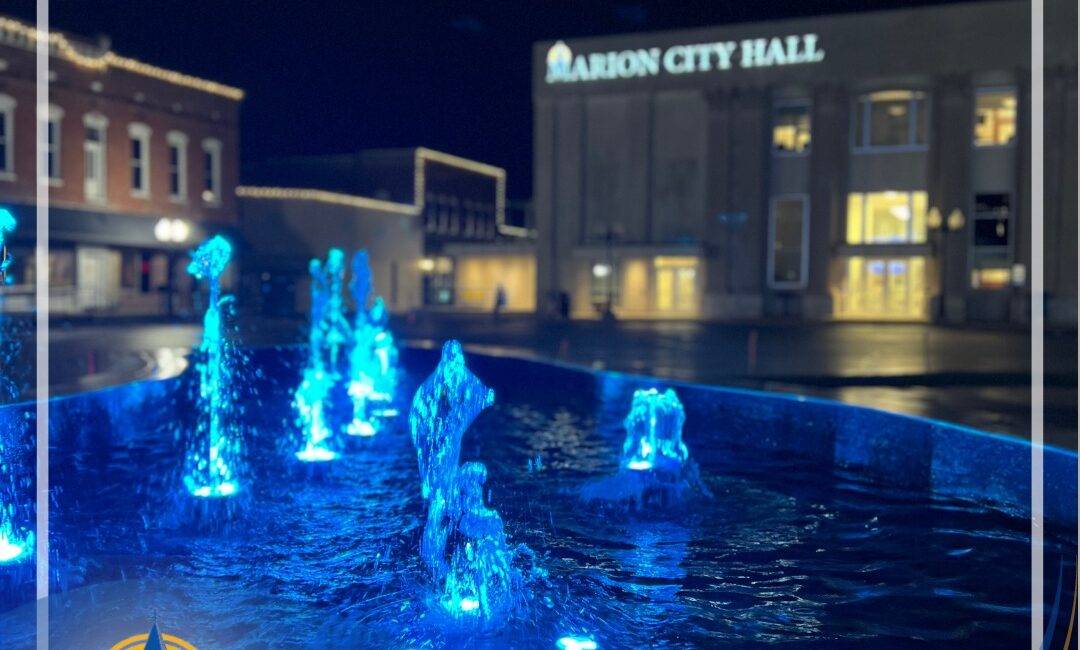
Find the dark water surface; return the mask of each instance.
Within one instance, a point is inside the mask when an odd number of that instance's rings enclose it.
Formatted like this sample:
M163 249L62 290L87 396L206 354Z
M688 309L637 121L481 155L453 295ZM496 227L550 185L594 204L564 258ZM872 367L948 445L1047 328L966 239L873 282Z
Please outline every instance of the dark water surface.
M857 475L828 470L799 456L753 451L724 442L723 422L688 422L685 440L713 497L660 511L640 513L582 503L578 493L587 482L615 473L624 433L620 423L630 403L560 386L529 385L500 393L498 384L515 385L519 377L481 377L497 387L497 401L466 434L461 459L487 462L491 505L500 512L512 542L529 546L548 575L530 580L515 616L484 629L456 626L442 619L416 553L424 514L416 462L404 414L377 438L345 440L345 455L329 469L300 465L291 456L297 445L289 405L292 376L278 371L253 383L245 412L250 468L231 523L222 526L209 512L196 522L179 485L178 468L187 402L172 390L138 396L141 401L159 399L170 407L129 416L119 406L71 407L54 420L68 432L54 442L52 523L54 596L51 603L53 648L100 648L147 629L154 615L164 630L205 648L555 647L556 639L569 634L593 637L603 648L776 645L811 647L909 646L1020 647L1028 642L1029 546L1027 520L979 504L875 485ZM0 627L3 648L30 646L33 621L30 609L4 606ZM431 365L409 368L408 397ZM1050 538L1053 550L1075 557L1073 542Z

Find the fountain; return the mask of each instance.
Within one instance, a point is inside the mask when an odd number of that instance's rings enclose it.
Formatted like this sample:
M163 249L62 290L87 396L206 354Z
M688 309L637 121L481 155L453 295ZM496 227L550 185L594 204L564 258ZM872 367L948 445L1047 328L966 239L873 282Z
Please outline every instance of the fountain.
M627 433L623 446L619 472L614 476L591 483L584 488L583 495L587 500L629 502L637 508L647 504L668 506L680 502L688 491L708 495L708 491L700 480L697 466L689 457L689 452L682 438L682 429L685 422L685 411L676 393L671 388L663 392L653 389L634 391L630 410L623 423Z
M348 393L353 403L353 419L348 428L350 435L371 436L377 432L379 424L386 418L397 414L390 408L396 383L397 350L387 324L388 315L382 297L376 297L370 309L367 307L371 290L371 274L366 250L360 250L354 256L352 262L352 279L350 285L356 308L356 314L353 326L353 346L349 356L350 366L350 377Z
M226 239L219 235L205 242L192 253L192 258L187 270L195 279L208 281L209 290L208 305L203 321L203 335L195 355L199 381L198 402L199 417L193 442L185 460L184 485L192 496L206 498L232 497L239 489L236 472L239 465L241 440L237 432L229 426L227 419L233 407L232 391L235 355L231 344L222 336L222 308L233 301L232 295L221 297L220 278L231 258L232 247Z
M483 487L487 477L486 467L477 461L459 465L462 436L477 416L494 402L494 393L467 369L460 344L452 339L443 346L441 358L435 371L420 387L414 398L409 418L413 442L417 450L422 496L428 503L428 514L421 541L421 557L433 581L441 590L439 603L453 620L473 617L486 622L498 614L505 614L513 605L521 583L520 573L512 564L514 552L508 545L503 523L497 512L484 504Z
M312 259L309 266L311 278L311 318L309 338L309 360L294 396L294 405L298 412L303 436L303 448L294 455L303 462L324 462L336 459L340 455L329 446L333 432L326 419L327 400L338 378L338 366L340 349L349 336L348 323L344 316L341 293L344 271L344 253L341 249L330 248L325 265L319 259Z
M15 463L19 462L19 450L18 441L25 432L25 422L14 413L1 413L0 418L0 565L15 563L30 558L34 544L34 532L16 526L17 481ZM16 224L14 216L7 209L0 209L0 286L5 282L6 272L12 261L4 245L6 236L15 230ZM16 398L17 392L15 385L0 375L0 403ZM0 345L4 342L5 325L3 306L4 293L0 292ZM7 359L1 359L0 369L7 363Z

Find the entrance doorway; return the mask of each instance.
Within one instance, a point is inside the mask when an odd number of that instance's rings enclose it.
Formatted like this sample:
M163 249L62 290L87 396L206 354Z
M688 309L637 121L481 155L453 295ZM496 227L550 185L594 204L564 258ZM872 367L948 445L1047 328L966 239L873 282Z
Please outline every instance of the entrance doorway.
M839 296L835 306L836 318L853 319L913 321L927 319L926 272L926 259L922 256L891 258L876 258L855 256L847 259L838 292Z
M672 256L661 256L654 259L656 283L656 309L661 312L679 312L692 313L696 311L698 303L697 276L698 259L694 257Z

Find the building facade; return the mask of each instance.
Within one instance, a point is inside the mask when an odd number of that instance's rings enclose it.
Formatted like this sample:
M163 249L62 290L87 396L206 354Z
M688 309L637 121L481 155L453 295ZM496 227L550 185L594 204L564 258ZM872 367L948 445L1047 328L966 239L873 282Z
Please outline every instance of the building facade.
M50 308L54 313L108 315L182 315L192 310L193 286L185 270L187 249L212 232L234 229L237 223L235 190L238 180L238 121L242 90L136 61L113 52L107 42L90 43L58 32L50 33L49 98L45 166L49 188L50 240ZM30 307L34 281L33 234L35 195L35 33L32 25L0 17L0 203L14 211L22 224L11 243L16 264L7 307Z
M421 307L421 271L418 263L423 257L423 232L413 205L322 190L243 186L238 189L242 237L245 247L240 257L242 296L245 304L254 313L277 316L292 316L309 310L311 285L308 264L312 258L325 259L330 247L342 248L349 255L363 247L368 250L374 292L382 296L388 309L396 313Z
M1029 320L1030 295L1030 4L1006 0L536 44L534 48L534 199L538 240L538 291L543 306L569 298L572 314L584 318L609 311L624 318L732 319L770 317L964 322ZM1050 320L1076 324L1077 165L1076 2L1047 1L1046 122L1046 302Z
M305 266L311 255L324 255L327 247L370 248L373 260L380 258L388 274L381 280L376 270L377 289L385 296L389 286L408 299L386 302L394 312L417 308L472 311L492 309L498 289L502 288L508 311L535 311L536 265L532 231L528 228L525 206L509 206L506 200L506 173L502 168L425 148L366 150L355 154L292 157L269 160L244 171L252 184L240 187L246 232L251 232L250 222L279 218L266 201L309 199L310 224L321 218L318 201L311 202L312 196L354 207L356 219L381 219L376 214L393 213L396 219L409 219L414 225L394 230L418 234L419 246L389 246L385 251L375 251L381 226L342 230L319 244L315 250L297 249L293 265ZM296 288L305 286L306 280L298 275L291 280L282 277L280 283ZM252 271L263 276L265 263ZM307 304L301 295L296 304Z

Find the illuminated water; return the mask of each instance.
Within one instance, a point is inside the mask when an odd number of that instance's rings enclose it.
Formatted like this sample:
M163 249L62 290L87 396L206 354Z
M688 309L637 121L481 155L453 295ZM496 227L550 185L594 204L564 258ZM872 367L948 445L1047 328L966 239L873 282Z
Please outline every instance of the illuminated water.
M388 327L388 315L382 298L378 296L371 300L372 284L367 252L362 249L354 254L352 262L352 277L350 284L355 313L352 329L352 347L349 354L348 392L353 405L353 418L346 431L351 435L368 436L374 435L385 422L395 394L396 382L397 351L393 336Z
M531 557L526 548L514 549L507 541L504 524L498 514L485 503L484 486L488 476L487 468L480 462L459 463L463 436L478 416L495 402L495 393L468 370L460 342L450 341L444 345L438 366L416 392L409 417L411 435L417 454L421 494L428 503L426 520L420 546L420 553L443 608L451 618L468 620L474 618L488 625L496 616L508 616L523 597L523 582L518 569L513 566L516 556Z
M348 437L341 458L315 477L297 474L292 448L281 445L282 433L295 425L289 398L306 361L298 351L256 355L264 376L252 383L257 395L240 416L251 429L248 505L226 530L198 530L176 515L178 441L162 433L175 418L192 419L176 383L145 384L54 405L52 534L54 539L53 647L108 647L120 629L146 630L154 613L181 637L209 648L430 647L571 648L763 646L851 648L925 645L1012 648L1027 645L1029 552L1027 519L968 499L935 496L921 487L885 487L868 473L838 469L812 453L780 451L777 435L794 430L799 441L815 436L822 410L800 421L767 404L723 410L733 397L677 390L687 412L682 436L712 497L687 507L632 513L613 504L584 504L579 496L584 485L619 473L626 434L623 424L637 382L469 357L468 365L497 395L462 437L460 462L485 464L487 505L500 514L509 544L529 546L547 575L533 577L513 614L482 630L449 622L426 565L418 555L428 511L406 418L397 418L375 438ZM0 602L0 625L7 649L27 647L33 609ZM400 388L410 396L435 367L435 353L405 353ZM1076 542L1050 526L1048 578L1057 574L1059 557L1074 557ZM330 410L347 421L352 409L346 397Z
M672 507L688 507L692 501L710 497L708 490L700 480L697 464L691 459L687 445L683 442L682 433L686 418L684 408L673 388L662 391L655 388L635 390L622 426L627 430L617 474L586 484L581 491L585 501L622 504L635 511L653 509L661 512Z
M26 420L12 413L0 413L0 571L4 570L2 565L15 564L29 559L32 555L35 535L25 526L29 519L29 495L27 487L29 469L26 465L29 429ZM4 311L4 294L0 290L0 405L14 401L19 393L15 382L6 376L5 368L9 369L17 351L9 346L6 341L8 324ZM14 216L6 209L0 208L0 250L5 253L0 259L0 277L5 277L14 259L4 249L5 239L17 226Z
M233 301L232 296L221 296L220 277L228 265L232 254L231 244L221 236L215 236L195 250L187 270L193 276L208 283L209 291L207 308L203 321L203 337L194 354L199 381L196 404L197 424L185 457L184 484L191 496L202 498L231 497L241 489L238 477L241 460L242 437L239 426L230 421L236 405L235 374L237 355L223 331L222 313Z
M331 247L325 263L313 258L308 266L311 277L311 295L308 361L293 397L301 432L302 446L294 455L303 462L323 462L338 458L334 443L334 428L327 420L331 392L340 379L340 350L350 336L349 324L345 317L341 292L344 274L344 251Z

